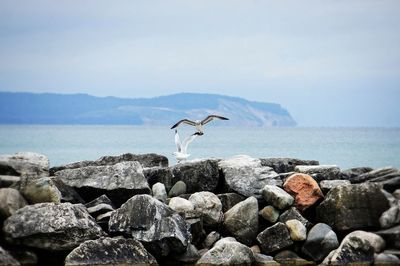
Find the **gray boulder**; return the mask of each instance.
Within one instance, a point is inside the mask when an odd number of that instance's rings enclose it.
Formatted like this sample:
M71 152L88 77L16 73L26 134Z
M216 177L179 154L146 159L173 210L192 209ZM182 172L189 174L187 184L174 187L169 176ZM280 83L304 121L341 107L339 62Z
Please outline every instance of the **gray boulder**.
M7 241L16 244L22 244L28 246L49 250L69 250L74 248L84 241L101 237L105 234L89 214L84 206L80 204L75 205L68 203L55 204L53 203L39 203L41 204L29 205L18 210L4 222L3 230Z
M280 215L278 221L279 219L279 222L285 223L289 220L295 219L301 222L306 228L309 228L313 225L307 219L303 217L300 213L295 207L291 207Z
M82 203L80 204L85 204L85 202L82 197L78 194L76 190L70 186L66 185L61 179L57 179L57 178L52 177L50 178L51 182L51 185L54 185L60 193L61 195L61 202L68 202L76 204Z
M385 240L387 247L395 249L400 249L400 225L398 225L396 226L388 229L377 231L378 232L374 232L379 235Z
M203 248L205 248L210 249L221 237L220 233L219 233L216 231L211 231L206 237L203 243Z
M381 217L379 219L380 224L382 228L389 228L394 226L398 224L400 224L400 204L398 201L396 205L389 208L389 209L382 213Z
M293 204L294 200L294 199L291 195L281 188L274 185L265 185L261 191L263 197L267 203L279 209L285 209L289 207Z
M295 168L295 172L307 174L312 176L316 181L329 180L334 180L341 179L340 170L340 168L335 165L309 165L305 166L303 165L301 166L296 166Z
M393 193L392 196L393 194L393 198L394 197L399 200L400 200L400 189L396 189Z
M146 168L143 168L143 173L147 180L150 186L152 186L157 183L161 183L165 185L167 191L169 191L172 187L174 183L174 181L172 171L170 167L150 167Z
M324 194L328 193L332 188L339 186L345 185L349 185L352 183L348 180L322 180L319 185Z
M346 236L342 241L339 247L335 250L331 252L327 258L326 257L322 264L336 264L367 263L373 263L374 259L374 252L379 252L382 247L382 241L378 236L371 233L366 232L362 231L354 231Z
M185 252L181 254L176 255L172 258L175 259L178 263L176 264L185 264L183 265L189 264L193 264L198 261L201 256L200 256L199 252L196 247L192 244L188 244L188 246Z
M52 178L46 177L35 179L23 179L23 182L21 184L20 190L22 194L31 204L47 202L60 203L62 198L62 195Z
M278 173L282 173L293 172L296 166L301 165L319 165L319 162L315 160L304 160L293 158L260 158L261 164L262 166L266 166L271 167L274 171Z
M27 205L26 201L23 197L18 190L11 188L0 188L0 218L6 218L10 216L16 212L19 209Z
M47 157L41 154L30 152L21 152L11 155L0 155L0 175L21 176L27 177L31 179L49 176L49 161Z
M82 161L50 168L50 174L53 175L57 172L62 170L69 169L73 169L91 166L99 166L114 165L118 163L125 162L129 162L136 161L140 163L144 167L157 167L155 166L164 167L168 167L168 160L165 156L152 153L146 154L135 154L127 153L122 155L114 156L104 156L94 161Z
M177 197L173 197L175 198L171 198L168 204L169 207L178 213L181 213L185 214L186 217L195 216L200 216L195 214L198 214L196 213L195 213L193 204L190 201L183 198Z
M396 168L390 167L386 167L382 168L379 168L358 176L352 179L351 180L352 183L360 183L367 182L378 183L382 185L385 190L392 192L400 187L400 170Z
M113 210L115 207L113 203L107 196L103 194L97 198L85 204L85 207L88 208L94 207L101 204L106 204L112 206Z
M397 256L390 254L381 253L376 255L375 256L374 261L374 265L384 265L391 266L400 265L400 260Z
M371 171L373 170L373 168L367 167L354 167L356 168L352 168L341 171L341 179L350 180L354 180L352 179L356 178L361 175Z
M337 236L330 226L322 223L319 223L312 227L308 234L307 238L302 248L302 252L311 258L315 261L319 262L323 260L331 251L337 248L339 244Z
M187 188L187 193L193 193L202 191L206 191L215 192L216 189L219 182L219 177L218 160L214 159L205 159L207 160L202 160L184 163L178 164L172 167L171 168L173 175L174 181L182 181L186 184Z
M165 203L167 200L167 194L166 189L163 183L157 183L152 186L152 194L154 198L161 201Z
M285 224L279 222L274 225L266 229L259 234L256 239L262 249L263 253L267 254L273 252L284 249L292 245L293 242L290 236L289 231Z
M275 223L278 220L279 216L279 211L275 208L272 206L267 206L260 210L259 213L263 218L271 223Z
M293 220L289 220L285 223L289 231L291 239L294 241L303 241L306 239L307 235L307 230L305 226L299 221L295 219L291 219Z
M20 266L21 264L13 257L6 251L0 246L0 265L11 266Z
M134 195L139 194L150 194L150 189L146 179L143 174L143 170L139 162L133 161L131 162L122 162L114 165L98 166L90 166L74 169L67 169L56 172L55 176L60 179L66 184L72 187L74 187L85 200L91 200L105 193L116 205L120 205Z
M65 260L65 266L82 265L158 265L156 260L144 247L140 242L134 239L126 239L119 237L117 238L104 237L94 240L89 240L83 243L78 247L74 249L71 253L69 253Z
M172 187L169 192L168 195L170 198L179 196L183 194L186 194L187 190L187 186L186 186L185 182L181 181L177 181Z
M155 256L166 256L171 253L181 253L185 251L187 246L190 235L188 230L188 226L183 217L178 214L166 205L159 201L148 195L136 195L131 198L112 214L109 223L109 232L126 235L130 235L143 243L148 250Z
M253 196L259 199L263 198L260 191L265 185L275 185L282 186L282 181L277 173L270 167L262 166L260 160L244 155L239 155L220 161L219 166L223 173L226 190L232 192L232 191L247 197Z
M331 226L336 230L341 231L359 229L363 229L376 228L380 227L379 219L384 211L389 208L388 200L382 192L380 186L376 184L367 184L350 185L335 187L326 195L325 199L317 208L317 221L325 223Z
M240 242L246 245L250 246L257 235L258 231L258 203L256 197L250 197L247 199L237 204L230 209L224 213L224 226L226 230Z
M211 265L219 265L223 266L236 265L246 265L251 266L254 260L254 255L250 248L236 241L230 240L226 240L222 239L215 244L213 248L208 251L198 260L196 265L200 266Z
M220 200L222 204L222 210L224 213L238 203L246 199L247 198L243 196L236 193L225 193L221 194L217 194L217 195Z
M199 192L192 194L189 198L189 200L193 205L196 212L200 213L203 218L204 225L209 226L215 226L223 222L222 205L218 197L214 193L203 191L205 192Z

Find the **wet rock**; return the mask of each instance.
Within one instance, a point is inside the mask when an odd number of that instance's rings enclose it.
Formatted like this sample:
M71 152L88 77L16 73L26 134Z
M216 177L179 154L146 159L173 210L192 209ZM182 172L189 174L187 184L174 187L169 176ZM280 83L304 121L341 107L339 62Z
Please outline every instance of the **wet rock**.
M136 195L131 198L112 214L109 223L109 231L112 233L118 233L126 235L130 235L143 243L148 250L155 256L166 256L171 253L181 253L185 251L187 246L190 235L184 218L163 203L148 195Z
M219 166L223 173L226 190L230 192L236 192L241 195L248 197L253 196L259 199L263 198L260 191L265 185L276 185L281 186L282 182L278 174L269 167L262 166L260 160L243 155L236 156L220 161Z
M295 168L295 172L307 174L313 176L316 181L328 180L332 180L341 179L340 170L336 165L320 165L316 166L312 165L310 166L296 166Z
M29 202L33 204L37 203L48 202L60 203L61 201L62 195L55 184L51 178L47 177L31 180L26 179L21 185L21 190L20 190L23 195Z
M140 242L134 239L126 239L119 237L117 238L104 237L94 240L89 240L83 243L72 251L65 259L65 266L80 265L159 265L155 259L144 247Z
M341 173L341 179L350 180L351 180L358 177L359 176L368 172L372 171L373 169L369 167L354 167L356 168L352 168L345 170L344 169Z
M382 230L375 232L375 233L379 235L385 240L387 247L393 248L396 249L400 249L400 225L393 227L388 229Z
M214 226L220 224L223 220L222 205L218 197L214 194L210 192L198 192L193 194L189 197L189 201L193 204L195 211L201 214L203 218L204 225L209 226Z
M380 224L382 228L389 228L394 226L400 223L400 203L397 203L396 205L389 208L389 209L382 213L381 217L379 219Z
M210 249L221 237L220 233L219 233L216 231L211 231L206 237L204 241L202 246L205 248Z
M149 186L152 186L157 183L161 183L165 185L167 191L169 191L173 185L174 184L172 172L171 168L167 167L150 167L148 168L143 168L143 173L147 180L149 184Z
M324 180L320 182L320 188L322 189L323 193L327 193L333 188L339 186L345 185L349 185L351 184L349 180Z
M238 203L246 199L247 198L243 196L236 193L225 193L221 194L217 194L217 195L220 200L222 204L222 210L224 213Z
M186 194L187 190L187 186L186 186L185 182L181 181L178 181L173 185L168 194L168 195L170 198L179 196L183 194Z
M157 183L152 186L152 193L154 198L161 201L165 203L167 200L167 196L166 189L163 183Z
M27 205L26 201L23 197L18 190L11 188L0 188L0 218L1 218L5 219L13 214L19 209Z
M257 235L258 231L258 203L256 197L251 197L237 204L230 209L224 213L224 226L226 230L240 242L246 245L251 245L253 241Z
M390 167L386 167L382 168L379 168L358 176L352 179L351 180L352 183L360 183L367 182L378 183L382 185L385 190L392 192L400 187L400 170L396 168Z
M190 214L187 216L190 216L194 211L194 207L192 203L188 200L178 197L173 197L175 198L171 198L168 205L171 209L179 213Z
M18 210L4 222L3 230L7 241L16 244L22 244L28 246L49 250L69 250L74 248L82 242L86 240L98 238L105 234L89 214L84 206L80 204L75 205L68 203L55 204L53 203L42 203L26 206Z
M268 256L263 254L255 254L254 256L255 260L253 265L256 266L280 266L281 264L275 261L272 256Z
M319 262L323 260L332 250L336 249L339 245L338 239L335 233L328 224L319 223L312 227L308 234L307 238L302 248L302 252L311 258L315 261Z
M176 181L182 181L186 184L188 193L192 193L202 191L206 191L215 192L219 181L219 177L218 160L210 159L196 161L178 164L172 167L171 167L175 182Z
M294 241L302 241L306 239L307 235L307 230L305 226L299 221L294 219L290 220L289 220L285 223L289 231L291 239Z
M196 265L227 265L225 266L232 265L246 265L251 266L254 260L253 254L250 248L238 242L232 241L220 241L215 244L213 248L206 252L198 261Z
M294 197L296 206L301 212L308 208L315 204L318 200L322 199L324 196L317 182L310 176L306 174L297 173L290 176L285 182L283 186L285 191Z
M293 172L296 166L301 165L319 165L319 162L314 160L304 160L293 158L260 158L261 164L263 166L267 166L273 168L274 171L278 173L282 173Z
M140 163L142 167L168 167L168 161L167 157L160 155L152 153L146 154L135 154L127 153L122 155L114 156L104 156L94 161L82 161L50 168L50 174L53 175L57 172L62 170L79 168L91 166L101 166L114 165L118 163L125 162L129 162L136 161Z
M195 246L191 244L189 244L185 252L174 257L175 260L180 263L185 264L192 264L196 262L200 259L201 256L200 256L199 252Z
M295 219L301 222L306 228L309 228L313 225L306 219L305 219L295 207L291 207L280 215L279 220L279 222L286 223L288 220Z
M15 266L20 266L20 263L6 251L0 246L0 265Z
M323 264L339 264L362 263L372 263L374 260L374 252L378 251L374 248L377 248L374 242L376 238L373 234L362 231L354 231L346 236L342 241L339 247L335 250L331 252L328 256L323 262Z
M267 254L273 252L286 248L292 245L294 243L290 237L289 231L285 224L279 222L274 225L266 229L260 233L257 237L257 241L260 245L263 252Z
M55 172L56 177L62 180L66 184L72 187L74 187L83 198L88 201L93 199L105 193L116 205L120 205L134 195L139 194L150 194L150 189L146 179L143 174L143 170L141 166L138 162L132 161L134 162L122 162L114 165L98 166L90 166L74 169L67 169Z
M267 204L270 204L275 207L279 209L285 209L289 207L293 204L294 200L292 196L282 189L276 186L272 185L267 185L261 190L264 199L266 200Z
M279 217L279 211L272 206L267 206L260 210L259 214L263 217L263 218L271 223L275 223L278 219Z
M289 250L285 250L280 252L274 256L274 260L281 264L282 265L296 265L294 266L303 265L315 265L315 263L311 261L308 261L298 256L295 252Z
M395 266L396 265L400 265L400 259L396 256L391 254L387 254L381 253L382 254L377 254L374 259L374 265L391 265Z
M31 179L49 176L49 161L47 157L41 154L30 152L21 152L11 155L0 155L0 175L21 176L27 177Z
M358 185L352 185L335 187L328 193L324 200L317 208L317 220L326 223L336 230L341 231L347 230L377 228L380 226L379 219L383 212L389 208L389 204L387 199L382 192L380 186L376 184L360 184Z

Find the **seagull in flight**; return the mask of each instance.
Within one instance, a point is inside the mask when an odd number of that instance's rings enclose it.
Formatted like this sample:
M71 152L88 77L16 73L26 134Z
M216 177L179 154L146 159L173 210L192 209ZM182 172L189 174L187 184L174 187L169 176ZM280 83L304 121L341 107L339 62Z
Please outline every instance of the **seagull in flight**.
M176 158L179 164L182 161L184 161L191 155L187 153L187 148L189 144L190 143L200 134L197 132L187 137L181 143L180 138L178 133L176 129L175 132L175 143L177 148L177 152L173 152L173 154Z
M229 120L228 118L222 116L214 115L210 115L205 118L206 119L201 120L197 120L193 121L188 119L183 119L179 121L174 125L170 128L173 129L177 127L181 124L183 123L186 124L193 126L195 126L197 135L203 135L203 125L204 125L210 122L214 119Z

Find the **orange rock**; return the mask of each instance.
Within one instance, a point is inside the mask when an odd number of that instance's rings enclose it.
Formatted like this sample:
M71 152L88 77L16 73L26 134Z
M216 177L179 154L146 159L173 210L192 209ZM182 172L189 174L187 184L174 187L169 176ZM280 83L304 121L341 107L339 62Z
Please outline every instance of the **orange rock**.
M295 204L297 208L301 211L303 211L308 208L314 204L320 199L324 197L324 196L317 182L310 176L306 174L296 173L288 178L285 182L283 186L285 191L292 195L295 199Z

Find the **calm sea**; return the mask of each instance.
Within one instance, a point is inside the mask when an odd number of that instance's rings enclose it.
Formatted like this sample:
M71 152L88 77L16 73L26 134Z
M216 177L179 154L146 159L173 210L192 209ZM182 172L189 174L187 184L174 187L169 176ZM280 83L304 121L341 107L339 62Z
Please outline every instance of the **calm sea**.
M245 154L255 157L292 157L319 160L321 164L335 164L344 169L359 166L383 167L388 166L400 167L400 128L238 128L216 127L211 126L205 128L205 135L199 137L190 144L188 150L192 159L210 157L227 157L239 154ZM176 163L171 152L175 152L174 132L167 127L119 126L25 126L2 126L0 128L0 154L10 154L20 151L32 151L44 154L50 159L51 166L84 160L94 160L105 155L116 155L124 153L156 153L168 156L171 165ZM180 128L181 139L188 135L193 129L189 127Z

